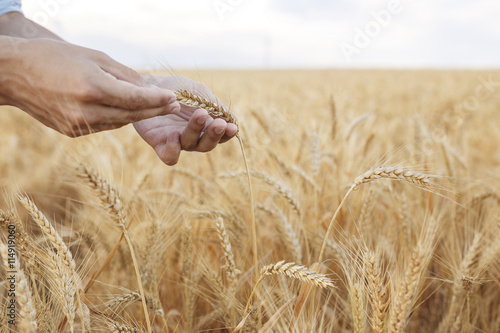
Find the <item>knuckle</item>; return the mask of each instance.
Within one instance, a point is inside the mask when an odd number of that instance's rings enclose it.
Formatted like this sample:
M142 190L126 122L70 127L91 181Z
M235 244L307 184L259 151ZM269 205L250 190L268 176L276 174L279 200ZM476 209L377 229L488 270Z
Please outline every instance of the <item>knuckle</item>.
M134 112L131 112L127 118L130 123L134 123L143 119L144 112L142 111L138 111Z
M197 151L204 153L209 152L214 149L213 148L213 147L204 146L206 147L202 147Z
M164 162L164 163L169 166L173 166L173 165L177 164L177 160L167 159L162 161Z
M101 92L92 82L88 81L83 81L85 82L81 82L77 87L77 91L76 94L78 99L84 102L96 101L103 97Z
M194 151L196 149L196 145L194 144L189 144L185 145L182 145L182 149L186 151Z
M144 108L146 105L146 101L144 97L139 95L134 95L136 96L131 96L129 97L127 105L130 110L139 110L144 109Z

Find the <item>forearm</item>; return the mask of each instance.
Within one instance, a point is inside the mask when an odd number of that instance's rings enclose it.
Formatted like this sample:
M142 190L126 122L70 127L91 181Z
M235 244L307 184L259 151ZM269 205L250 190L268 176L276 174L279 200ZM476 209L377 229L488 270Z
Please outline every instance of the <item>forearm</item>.
M7 36L29 39L44 38L52 39L57 40L62 40L60 37L45 28L30 20L24 17L24 15L18 12L12 12L0 16L0 35Z
M18 65L23 57L25 43L29 42L27 39L0 35L0 105L14 105L12 98L12 89L16 79L12 74L21 70Z

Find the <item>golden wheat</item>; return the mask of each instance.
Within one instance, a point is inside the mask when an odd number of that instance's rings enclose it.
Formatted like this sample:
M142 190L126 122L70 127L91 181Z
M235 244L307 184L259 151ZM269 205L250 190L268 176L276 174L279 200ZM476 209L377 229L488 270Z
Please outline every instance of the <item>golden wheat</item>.
M16 285L18 327L9 326L4 312L0 316L0 332L33 331L35 319L38 332L195 332L379 332L500 332L500 260L498 191L500 183L496 174L498 131L498 98L483 88L474 113L466 109L483 79L497 81L499 71L317 71L209 72L187 73L217 83L216 95L229 94L244 122L238 129L238 139L244 136L255 192L243 184L240 156L231 143L224 144L208 154L184 154L176 168L166 167L129 127L76 139L66 139L11 108L1 108L0 165L0 243L7 244L8 237L15 237L16 255L25 278ZM218 100L184 94L181 105L206 108L212 117L235 121L236 117ZM0 266L0 307L8 306L6 271ZM77 178L73 167L82 161ZM115 178L116 186L100 174ZM24 193L21 201L16 199L16 193ZM238 179L217 177L228 174ZM134 261L129 249L138 254ZM98 173L86 165L96 166Z

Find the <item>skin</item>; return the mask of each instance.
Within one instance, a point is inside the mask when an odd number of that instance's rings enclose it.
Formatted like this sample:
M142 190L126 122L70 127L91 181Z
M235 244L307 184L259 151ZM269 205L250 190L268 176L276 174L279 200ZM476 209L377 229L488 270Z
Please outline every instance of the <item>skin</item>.
M161 160L168 165L173 165L177 163L181 150L191 151L206 152L210 151L216 147L218 143L223 143L235 136L238 130L236 125L229 123L221 119L212 119L208 114L206 110L181 105L181 109L178 113L147 119L134 123L134 127L144 140L152 146ZM173 90L184 89L191 91L195 91L200 95L217 102L228 109L226 105L218 100L208 87L195 81L191 80L187 78L170 76L166 77L155 76L147 74L143 74L143 78L155 86L160 88Z
M218 101L207 86L182 77L163 77L148 75L142 76L135 71L117 62L102 52L78 46L65 41L46 29L27 19L21 13L8 13L0 17L0 105L11 105L21 109L47 126L67 136L74 137L117 128L133 122L138 134L154 149L161 160L168 165L177 164L181 150L204 152L212 151L219 143L227 141L238 132L234 124L228 124L222 119L212 119L205 110L182 106L176 100L172 90L183 88L210 99Z

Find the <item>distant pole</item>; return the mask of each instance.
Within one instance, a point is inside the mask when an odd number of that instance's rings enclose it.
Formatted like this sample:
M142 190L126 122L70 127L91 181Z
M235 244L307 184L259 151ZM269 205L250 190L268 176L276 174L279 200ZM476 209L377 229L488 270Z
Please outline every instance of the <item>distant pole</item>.
M266 35L263 40L263 69L270 69L271 67L271 53L272 39L270 36Z

